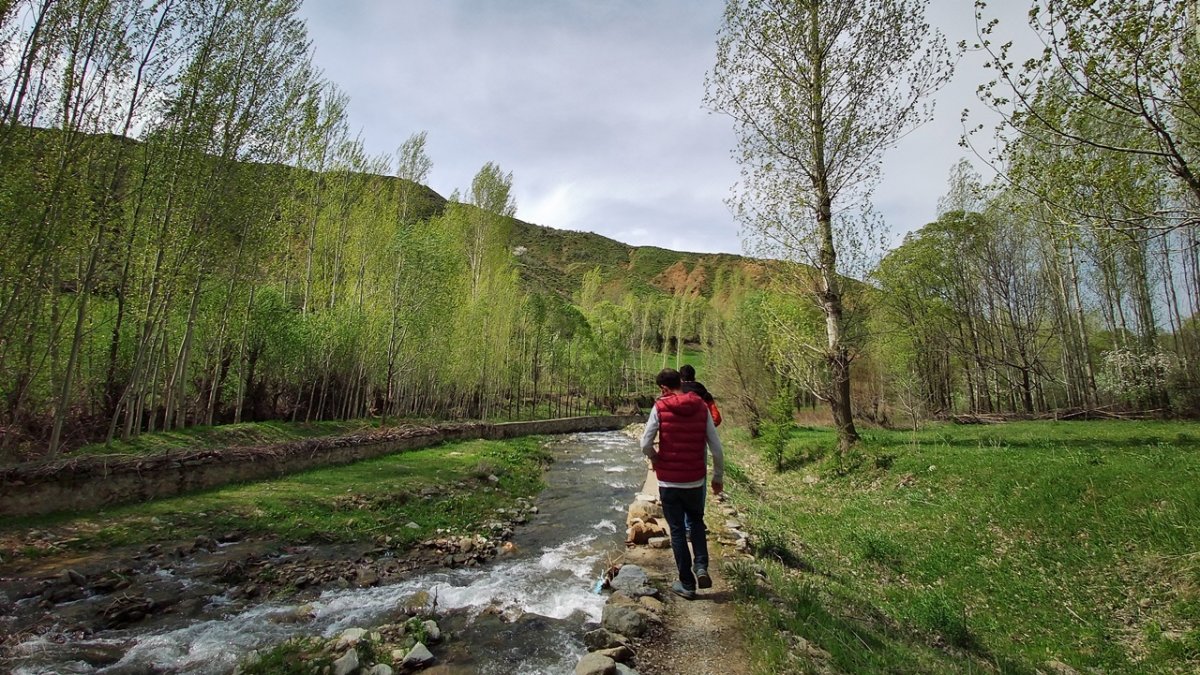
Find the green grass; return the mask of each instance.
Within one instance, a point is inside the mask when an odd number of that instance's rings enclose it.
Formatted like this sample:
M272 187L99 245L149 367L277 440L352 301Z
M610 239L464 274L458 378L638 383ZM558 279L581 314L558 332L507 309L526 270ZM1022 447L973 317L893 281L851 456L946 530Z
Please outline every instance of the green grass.
M275 421L192 427L168 432L145 433L125 442L117 440L108 445L101 442L84 446L72 452L71 456L111 454L135 454L140 455L167 452L249 446L289 442L308 438L352 433L378 427L378 420L350 420L346 421L289 422Z
M327 643L319 638L303 637L288 640L271 648L267 649L248 659L239 666L238 671L244 675L277 675L281 673L316 674L332 671L334 659L332 654L322 651Z
M1054 659L1086 672L1194 672L1200 668L1200 437L1193 424L1144 422L1027 422L988 426L936 426L917 433L869 431L852 457L836 457L834 433L819 429L794 429L785 451L785 472L775 473L754 443L742 433L729 433L728 456L745 476L730 471L730 488L759 543L762 570L733 570L748 621L764 621L775 629L752 631L761 672L799 672L824 659L843 672L958 672L989 670L1033 673ZM804 655L791 636L800 636L829 653L828 657Z
M459 532L475 531L494 519L495 509L511 507L517 497L533 495L543 487L542 468L549 459L541 437L526 437L504 441L467 441L397 454L340 467L318 469L278 479L230 486L185 496L111 509L93 515L26 518L0 523L0 554L6 562L56 553L194 539L198 535L219 536L231 531L254 537L273 537L285 543L318 542L351 543L389 536L391 546L402 547L433 535L439 527ZM31 530L53 533L60 544L52 550L33 548L25 534ZM499 477L499 482L488 481L489 474Z
M706 360L704 351L688 347L685 342L682 358L678 360L674 349L667 354L666 365L664 366L661 352L645 351L640 355L639 362L643 371L648 377L652 383L654 378L663 367L678 369L681 365L689 364L696 368L698 381L704 382L706 372L705 368Z

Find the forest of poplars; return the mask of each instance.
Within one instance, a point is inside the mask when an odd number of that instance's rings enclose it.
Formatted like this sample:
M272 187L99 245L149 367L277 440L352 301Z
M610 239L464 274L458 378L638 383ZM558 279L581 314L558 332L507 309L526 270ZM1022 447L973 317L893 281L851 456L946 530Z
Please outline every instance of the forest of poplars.
M8 458L51 456L86 443L193 426L266 419L530 418L616 410L647 398L657 369L691 359L728 411L754 431L772 417L836 398L828 378L844 366L854 417L893 427L958 414L1146 413L1187 416L1200 411L1200 181L1193 172L1200 143L1194 3L1107 2L1102 22L1088 2L1042 2L1030 22L1051 44L1042 59L1013 67L1003 46L991 45L985 5L975 48L993 53L997 79L981 90L981 103L1003 114L1001 129L969 129L965 146L991 146L996 178L984 180L966 160L953 168L936 218L886 253L837 233L843 261L851 247L865 263L825 267L824 257L763 245L747 247L761 258L720 265L670 251L646 272L630 260L617 264L593 254L585 237L552 286L531 281L541 250L520 237L510 174L488 161L463 190L444 199L425 186L432 163L424 132L416 132L393 154L372 157L349 126L347 97L314 67L298 0L9 0L0 4L0 450ZM751 3L733 3L727 15L723 56L711 75L709 106L719 110L740 94L721 85L736 78L738 27L758 22ZM752 230L772 190L788 183L786 162L772 161L770 177L751 171L745 183L756 204L733 201L735 216ZM834 352L827 341L835 295L839 333ZM664 269L681 260L686 280L668 283ZM802 219L803 203L773 210Z

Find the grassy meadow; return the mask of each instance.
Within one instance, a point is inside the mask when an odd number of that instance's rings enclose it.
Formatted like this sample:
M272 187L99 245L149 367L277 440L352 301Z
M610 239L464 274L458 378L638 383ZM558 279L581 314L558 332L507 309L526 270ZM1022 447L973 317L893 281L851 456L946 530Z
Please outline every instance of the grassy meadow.
M867 431L857 453L842 459L832 453L837 438L828 429L794 428L787 439L780 472L764 444L736 430L727 434L728 488L754 536L760 560L729 567L746 624L765 627L748 632L759 673L807 672L827 666L846 672L1056 672L1167 673L1200 671L1200 429L1195 424L1158 422L1025 422L982 426L937 425L917 432Z
M115 440L109 444L101 442L89 444L70 452L70 456L116 454L145 455L168 452L198 450L207 450L284 443L306 439L354 433L378 427L378 420L357 419L353 420L326 420L307 422L264 421L222 425L189 427L165 432L144 433L133 437L128 441Z
M466 534L494 521L496 509L512 507L517 498L534 495L543 487L543 464L550 459L542 437L524 437L503 441L479 440L445 444L336 467L317 469L272 480L235 485L147 503L112 508L93 514L68 514L0 521L0 556L6 563L61 553L192 539L200 535L217 536L234 531L250 537L273 537L284 543L343 543L366 542L387 537L387 544L400 548L433 535L439 527Z

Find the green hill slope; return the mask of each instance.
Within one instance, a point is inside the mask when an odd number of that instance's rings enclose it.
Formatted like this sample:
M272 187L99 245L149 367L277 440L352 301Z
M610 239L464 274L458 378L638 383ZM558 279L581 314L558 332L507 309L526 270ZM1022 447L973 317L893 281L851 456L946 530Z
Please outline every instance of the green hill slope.
M615 300L628 292L640 296L671 295L682 292L707 296L712 292L714 279L721 273L741 273L759 279L764 271L761 261L737 255L684 252L649 246L632 246L595 233L557 229L512 218L510 222L510 248L515 254L522 279L528 290L553 293L569 300L580 291L584 274L599 267L606 295ZM422 186L418 211L424 218L436 215L444 210L447 200L426 186Z

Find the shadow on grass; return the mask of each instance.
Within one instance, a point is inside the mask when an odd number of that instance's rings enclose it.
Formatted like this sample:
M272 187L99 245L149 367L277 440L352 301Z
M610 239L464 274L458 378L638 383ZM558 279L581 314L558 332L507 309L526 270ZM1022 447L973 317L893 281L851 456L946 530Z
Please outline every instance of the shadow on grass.
M726 573L733 587L735 599L743 611L750 612L759 627L750 638L760 643L755 646L770 670L792 672L798 657L812 665L833 667L840 672L959 672L988 664L1000 672L1033 675L1038 669L993 654L968 631L963 617L944 603L933 602L928 616L931 625L922 625L888 616L877 608L843 592L838 585L824 583L792 573L781 574L750 562L740 561L727 566Z

